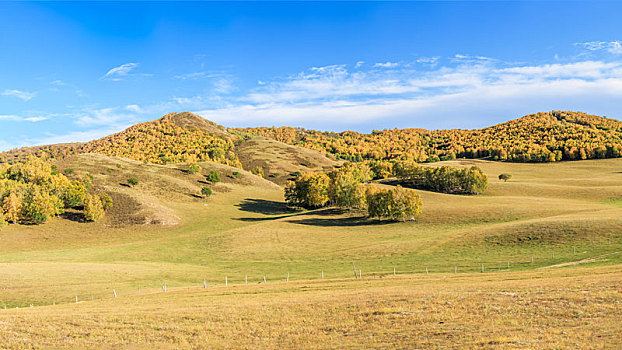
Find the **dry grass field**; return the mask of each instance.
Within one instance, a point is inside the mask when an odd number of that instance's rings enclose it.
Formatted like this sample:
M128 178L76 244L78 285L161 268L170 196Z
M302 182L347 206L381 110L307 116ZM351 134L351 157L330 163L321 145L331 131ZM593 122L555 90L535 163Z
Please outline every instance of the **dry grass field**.
M415 222L401 223L380 222L333 209L296 212L285 207L281 188L269 181L221 164L201 163L202 173L186 175L184 165L153 165L95 155L77 155L58 165L95 176L95 185L114 193L116 210L100 223L86 224L69 215L39 226L10 226L0 233L0 345L7 348L103 347L174 348L303 348L621 348L622 302L622 159L614 159L544 164L515 164L466 159L440 163L458 166L479 165L490 177L489 189L481 196L448 195L422 191L424 212ZM223 181L211 185L204 180L210 170L219 170ZM199 196L201 186L211 186L215 194L206 199ZM140 180L134 189L124 184L131 175ZM354 280L352 264L362 271L363 279ZM496 180L499 173L513 174L509 182Z

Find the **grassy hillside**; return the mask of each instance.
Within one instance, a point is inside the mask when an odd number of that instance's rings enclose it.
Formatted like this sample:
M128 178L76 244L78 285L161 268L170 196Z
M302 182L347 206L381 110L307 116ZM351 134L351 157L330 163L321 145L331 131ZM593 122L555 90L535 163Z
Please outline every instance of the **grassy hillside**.
M449 130L397 129L374 131L370 134L362 134L350 131L340 133L316 131L290 127L272 128L254 128L238 129L238 131L263 136L294 145L298 145L351 160L372 159L413 159L419 161L432 161L440 159L491 157L496 160L506 160L518 162L553 162L561 160L571 160L609 158L616 158L622 156L622 121L594 116L578 112L554 111L549 113L537 113L487 128L475 130Z
M132 211L111 213L102 223L87 224L60 217L40 226L10 226L0 234L0 285L2 289L0 304L8 308L73 303L77 295L80 300L110 298L113 289L120 295L160 293L164 281L171 290L200 286L204 279L210 288L223 284L226 276L230 285L243 285L247 275L249 284L261 283L265 275L269 283L284 282L289 272L290 282L320 278L322 271L327 284L320 287L333 294L344 288L327 280L353 278L352 263L361 270L364 278L380 278L392 275L394 266L398 275L424 275L427 267L430 277L480 273L482 263L486 273L468 283L479 283L504 272L526 273L535 269L573 263L572 267L617 265L621 263L622 239L622 159L544 164L518 164L468 160L453 161L456 166L479 165L492 179L487 192L480 196L459 196L420 191L424 204L423 214L413 223L394 223L369 220L354 214L327 209L292 213L284 206L281 187L245 172L239 177L232 176L236 169L215 163L202 163L202 173L191 175L184 173L185 165L154 165L97 155L77 155L60 163L60 168L73 167L76 171L93 173L95 184L117 194L114 198ZM150 325L167 316L153 308L163 299L153 296L145 299L145 323L139 329L139 334L148 334ZM208 199L196 198L207 173L218 169L224 181L214 185L214 195ZM198 303L225 302L226 297L215 290L213 294L190 294ZM123 318L105 302L98 316L110 320ZM398 286L388 283L377 291L390 299ZM0 323L9 334L23 334L17 323ZM365 305L370 302L369 291L349 291ZM67 331L86 341L80 333L85 323L77 323ZM63 306L66 313L95 311L85 304L78 309ZM129 175L139 178L139 184L134 188L123 186ZM302 317L305 309L292 305L289 317ZM495 179L500 172L512 173L513 178L506 183ZM423 280L427 288L434 289L443 283ZM610 299L600 299L598 307L611 308ZM327 311L338 299L331 298L321 310ZM34 308L0 315L13 318L16 312L36 312ZM233 327L231 319L222 319L221 327ZM505 281L490 290L508 290ZM50 327L59 327L63 317L51 321ZM606 281L596 289L608 294ZM568 289L579 288L576 281L568 281ZM553 290L542 287L547 298L552 297ZM303 282L296 290L302 294L308 284ZM370 327L371 332L381 332L384 326ZM253 318L249 324L254 325L262 318ZM241 303L253 303L250 296ZM276 295L265 300L279 300ZM397 305L410 305L396 300ZM577 312L589 312L579 307Z
M328 158L323 154L316 151L300 147L290 145L263 137L252 137L239 144L236 148L236 152L244 168L251 170L259 168L263 170L265 178L282 185L289 179L295 178L294 172L324 171L328 171L342 163Z

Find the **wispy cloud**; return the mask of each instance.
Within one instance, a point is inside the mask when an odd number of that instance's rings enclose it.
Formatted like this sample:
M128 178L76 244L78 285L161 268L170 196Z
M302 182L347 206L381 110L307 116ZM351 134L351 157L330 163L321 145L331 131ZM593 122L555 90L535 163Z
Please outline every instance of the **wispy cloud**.
M247 94L220 107L199 109L198 113L215 121L235 126L256 125L290 125L313 126L324 128L389 125L394 126L429 127L465 127L484 126L492 120L502 121L521 114L556 109L573 109L605 114L622 109L622 62L587 61L534 65L515 65L482 56L457 55L450 60L453 64L422 71L404 65L390 70L374 69L349 71L345 64L311 68L307 71L259 86Z
M35 97L36 93L32 92L28 92L19 90L12 89L14 90L8 89L6 90L5 90L1 93L0 94L4 96L10 96L18 98L24 101L28 101Z
M396 62L392 62L388 61L383 63L381 62L374 64L374 67L381 68L395 68L399 66L400 64Z
M14 115L0 115L0 120L16 121L20 122L24 121L31 122L38 122L43 121L49 119L47 116L41 116L25 117Z
M130 74L135 68L139 66L139 63L127 63L111 69L102 77L104 80L119 81L126 77L130 75Z
M605 51L612 54L617 55L622 54L622 41L591 41L587 42L575 43L576 46L582 47L587 50L592 51Z

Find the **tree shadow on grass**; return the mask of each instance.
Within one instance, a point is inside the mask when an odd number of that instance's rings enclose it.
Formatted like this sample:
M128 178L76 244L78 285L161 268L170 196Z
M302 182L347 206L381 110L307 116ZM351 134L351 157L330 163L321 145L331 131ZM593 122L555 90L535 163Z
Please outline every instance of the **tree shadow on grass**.
M331 227L347 227L368 226L372 226L385 225L393 223L392 221L370 219L370 218L363 216L358 216L354 217L347 217L325 218L308 218L297 220L290 221L297 224L310 226Z
M291 214L296 212L296 210L289 208L284 202L280 202L260 199L255 199L247 198L243 200L245 201L235 205L242 211L256 213L266 215L278 215ZM269 219L275 219L273 218L266 218Z
M81 210L77 209L66 209L64 213L60 215L62 218L68 220L76 222L86 222L86 219L83 212Z

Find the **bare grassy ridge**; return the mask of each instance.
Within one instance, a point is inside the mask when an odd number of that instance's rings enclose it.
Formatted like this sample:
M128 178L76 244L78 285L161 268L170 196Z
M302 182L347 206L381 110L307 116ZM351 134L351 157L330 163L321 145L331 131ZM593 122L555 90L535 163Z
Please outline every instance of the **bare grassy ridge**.
M282 188L240 170L241 177L232 176L237 169L210 162L201 163L202 172L191 175L184 172L186 165L154 165L96 155L77 155L58 165L93 174L95 184L131 198L137 206L132 215L144 219L138 226L113 213L102 223L86 224L59 217L41 226L10 226L0 233L0 343L7 347L101 347L136 344L140 347L347 347L471 347L564 348L619 347L620 313L619 267L622 262L622 159L615 159L545 164L513 164L460 159L449 164L456 166L479 165L491 179L488 191L482 196L459 196L420 191L424 204L423 214L414 223L390 223L365 219L356 214L325 209L307 212L291 212L284 206ZM210 199L196 198L210 170L220 171L222 183L208 185L216 189ZM540 270L544 267L587 259L594 262ZM353 281L352 263L363 271L364 280ZM140 179L135 189L123 185L130 174ZM507 183L496 179L501 172L514 175ZM173 293L161 294L163 281ZM223 289L226 274L231 285ZM208 291L199 287L206 279ZM395 266L399 277L390 276ZM247 274L250 286L242 285ZM120 297L113 301L113 288ZM266 275L269 284L259 284ZM326 280L318 281L322 270ZM75 296L85 303L75 304ZM290 283L284 284L289 271Z

